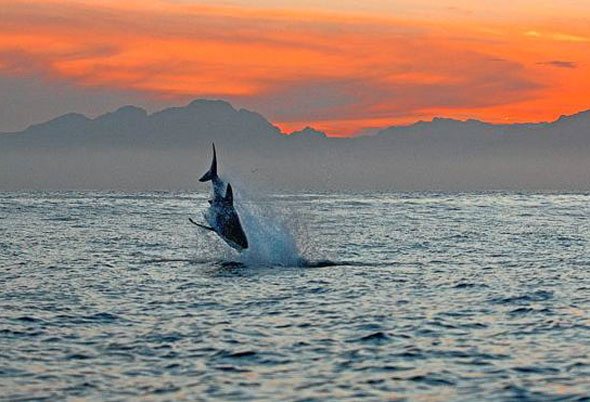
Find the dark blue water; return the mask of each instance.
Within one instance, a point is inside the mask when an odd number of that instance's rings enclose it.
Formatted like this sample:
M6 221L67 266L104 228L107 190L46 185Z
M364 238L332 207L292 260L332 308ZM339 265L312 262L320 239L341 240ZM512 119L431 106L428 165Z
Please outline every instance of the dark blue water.
M4 400L83 398L112 400L131 399L252 400L416 399L431 400L584 400L590 392L590 198L589 194L411 194L285 195L240 202L247 233L255 245L247 255L238 256L216 237L189 224L186 217L199 215L206 206L206 194L162 193L21 192L0 194L0 395Z

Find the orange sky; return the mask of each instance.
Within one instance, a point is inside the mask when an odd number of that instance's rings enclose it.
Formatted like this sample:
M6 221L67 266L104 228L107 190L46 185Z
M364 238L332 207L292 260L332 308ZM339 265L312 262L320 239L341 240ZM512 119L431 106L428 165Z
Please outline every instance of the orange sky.
M309 124L332 135L352 135L374 127L408 123L437 116L478 119L495 122L550 121L561 115L590 109L590 2L583 0L540 1L524 0L485 2L461 0L368 1L332 0L321 2L284 0L204 2L194 1L88 1L0 0L0 77L16 80L31 77L50 83L61 82L91 90L131 91L146 99L179 104L198 97L221 98L259 112L288 132Z

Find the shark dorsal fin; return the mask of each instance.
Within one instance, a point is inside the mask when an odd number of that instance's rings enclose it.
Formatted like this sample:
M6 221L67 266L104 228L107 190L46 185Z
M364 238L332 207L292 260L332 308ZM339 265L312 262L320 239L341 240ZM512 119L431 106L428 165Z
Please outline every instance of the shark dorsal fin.
M204 182L217 178L217 169L216 152L214 143L212 144L213 152L213 157L211 165L209 171L204 174L199 180L199 181Z
M225 201L231 205L233 205L233 191L230 183L227 184L226 193L224 199Z

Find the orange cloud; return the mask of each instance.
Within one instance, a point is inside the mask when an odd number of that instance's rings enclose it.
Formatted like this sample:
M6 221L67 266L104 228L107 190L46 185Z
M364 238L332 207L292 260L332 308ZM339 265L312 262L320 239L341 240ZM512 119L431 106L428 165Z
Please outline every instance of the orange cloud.
M451 22L383 13L368 14L349 9L344 11L262 8L162 1L68 1L18 0L3 6L3 22L0 26L0 74L18 76L35 75L50 80L65 80L80 86L132 90L150 97L184 100L196 97L220 97L261 112L286 129L312 124L334 135L350 135L367 127L382 126L437 116L479 118L501 122L549 119L590 107L590 58L586 43L590 29L574 24L569 33L552 21L535 23L470 20L469 14ZM575 68L555 68L555 60L570 66Z

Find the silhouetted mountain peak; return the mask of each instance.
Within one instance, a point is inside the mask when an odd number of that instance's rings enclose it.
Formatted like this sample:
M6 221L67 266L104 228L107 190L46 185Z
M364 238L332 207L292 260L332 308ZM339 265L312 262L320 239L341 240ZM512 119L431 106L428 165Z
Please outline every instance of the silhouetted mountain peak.
M205 110L224 111L231 112L235 112L236 110L230 103L222 100L197 99L195 99L189 103L186 107L187 108Z
M91 119L84 115L79 113L68 113L46 122L30 126L26 131L53 130L66 129L77 126L82 125L90 121Z
M98 121L105 120L122 121L137 120L146 118L148 114L145 109L130 105L126 105L121 107L113 112L110 112L99 116L94 120Z
M434 117L431 122L432 123L461 123L461 121L456 119L451 118L439 117Z
M147 116L147 112L145 109L131 105L125 105L116 110L113 114L123 116Z
M582 111L578 113L571 115L561 115L557 121L554 123L557 123L567 121L581 120L588 119L590 118L590 110L585 110L587 111Z
M451 118L435 117L430 121L421 120L409 125L390 126L377 132L377 137L389 137L393 134L398 133L410 134L423 133L434 133L438 134L462 132L468 130L494 126L492 124L486 123L476 119L460 120Z
M450 118L434 117L431 122L426 122L432 124L454 126L466 126L483 125L487 125L489 124L476 119L472 119L462 120Z
M325 133L323 132L308 126L305 127L305 128L301 130L295 131L289 134L289 136L297 137L314 138L325 138L327 137Z
M90 120L86 115L79 113L71 112L73 113L68 113L46 122L40 124L51 124L67 122L89 121Z
M219 100L196 99L184 106L170 107L156 112L150 115L151 120L163 118L168 119L182 119L199 118L203 117L209 119L216 119L237 116L237 111L232 105L225 101Z

